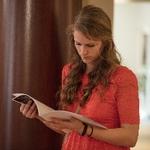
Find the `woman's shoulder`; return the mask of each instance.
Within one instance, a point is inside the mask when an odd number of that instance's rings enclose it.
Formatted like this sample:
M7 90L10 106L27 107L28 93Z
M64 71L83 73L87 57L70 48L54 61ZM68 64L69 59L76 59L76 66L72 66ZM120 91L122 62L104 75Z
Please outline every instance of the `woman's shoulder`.
M67 76L72 68L73 66L73 65L69 63L67 64L66 64L63 66L62 73L63 76Z
M133 82L137 82L137 78L135 74L132 70L125 66L119 65L120 66L116 67L115 72L114 70L111 76L111 79L117 83L122 83L129 82L127 83Z
M134 72L129 68L125 66L121 65L120 65L118 66L117 66L113 73L117 75L120 74L124 73L123 74L125 73L126 74L134 74Z
M73 65L70 63L64 65L62 70L66 72L70 72L70 70L71 70Z

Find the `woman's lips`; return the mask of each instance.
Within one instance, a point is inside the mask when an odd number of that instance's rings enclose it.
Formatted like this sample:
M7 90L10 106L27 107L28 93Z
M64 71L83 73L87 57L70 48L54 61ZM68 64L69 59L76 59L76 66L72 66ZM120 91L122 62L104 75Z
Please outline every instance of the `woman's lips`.
M88 56L86 57L81 57L83 58L81 59L88 60L92 58Z

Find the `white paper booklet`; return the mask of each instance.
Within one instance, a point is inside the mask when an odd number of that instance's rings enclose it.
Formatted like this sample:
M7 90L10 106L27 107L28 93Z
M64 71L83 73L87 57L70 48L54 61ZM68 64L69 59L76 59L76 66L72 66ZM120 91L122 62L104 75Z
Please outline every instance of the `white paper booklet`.
M28 94L20 93L15 93L13 94L14 98L12 100L18 103L22 103L26 104L30 100L36 104L38 112L38 115L42 118L46 120L51 120L52 117L56 118L60 118L65 120L69 120L72 117L76 118L90 125L96 126L101 128L105 128L106 130L106 127L97 122L93 121L93 120L86 117L80 114L75 113L67 111L61 110L55 110L52 108L35 99L29 95Z

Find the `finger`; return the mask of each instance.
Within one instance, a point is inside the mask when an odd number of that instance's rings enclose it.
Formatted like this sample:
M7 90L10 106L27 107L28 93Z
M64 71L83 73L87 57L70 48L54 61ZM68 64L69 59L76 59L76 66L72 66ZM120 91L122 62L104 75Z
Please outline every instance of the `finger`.
M34 103L32 104L32 101L28 102L24 107L23 111L22 111L23 115L25 115L27 117L33 113L33 111L35 111L36 108ZM32 105L31 104L32 104Z
M34 116L38 114L37 109L34 103L28 110L25 115L27 117L31 118L36 117Z
M30 101L26 104L21 104L21 111L23 114L27 112L25 111L29 111L28 110L31 106L30 107L31 103L30 105L31 101Z
M80 120L74 117L72 117L71 116L70 121L75 122L73 121L77 121L82 122Z
M57 130L55 129L60 130L65 127L61 124L58 124L58 121L57 123L52 121L44 121L46 120L42 121L47 127Z
M38 113L37 107L35 103L34 102L30 108L31 114L34 112Z
M26 104L21 104L20 108L20 112L23 112L25 105Z
M63 124L63 121L58 119L52 119L48 122L58 125L56 124L61 125Z
M52 120L53 126L55 126L57 128L62 130L63 129L68 129L72 130L72 123L71 122L67 120L67 121L62 120L60 121L55 121L53 122Z
M70 119L64 119L51 117L50 119L52 122L59 123L66 122L70 122Z
M42 120L43 123L48 127L52 129L56 129L55 124L54 124L49 121Z
M60 132L59 133L63 130L59 128L54 127L56 126L50 125L50 126L45 124L47 127L56 132Z
M66 126L63 126L59 124L54 123L50 121L43 121L44 124L49 128L55 131L56 132L61 134L65 134L71 132L72 130L67 128Z
M37 112L38 111L34 110L30 117L31 118L35 118L37 116Z

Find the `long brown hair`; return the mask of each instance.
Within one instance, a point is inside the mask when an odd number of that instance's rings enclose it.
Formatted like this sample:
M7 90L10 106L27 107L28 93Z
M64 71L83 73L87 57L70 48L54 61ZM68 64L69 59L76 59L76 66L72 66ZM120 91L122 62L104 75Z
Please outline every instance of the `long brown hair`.
M121 58L117 51L116 52L114 41L113 43L112 35L111 22L108 16L107 15L101 8L90 5L86 5L88 6L83 7L79 14L76 18L73 24L68 27L68 38L71 44L72 52L72 56L70 61L71 67L70 71L68 75L65 79L65 84L61 90L61 105L68 105L73 103L74 97L76 93L81 85L80 77L85 73L86 67L86 66L82 61L76 50L75 46L74 45L74 39L73 34L74 30L77 30L83 33L87 38L91 38L97 40L101 40L103 44L103 48L96 67L93 71L88 74L89 79L89 83L88 84L83 90L83 95L80 104L82 106L84 106L87 101L88 100L93 88L99 83L105 88L109 85L109 77L112 71L115 70L116 66L120 65Z

